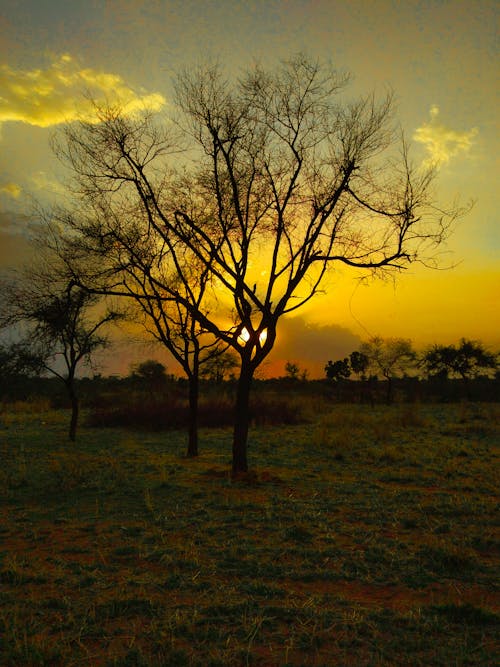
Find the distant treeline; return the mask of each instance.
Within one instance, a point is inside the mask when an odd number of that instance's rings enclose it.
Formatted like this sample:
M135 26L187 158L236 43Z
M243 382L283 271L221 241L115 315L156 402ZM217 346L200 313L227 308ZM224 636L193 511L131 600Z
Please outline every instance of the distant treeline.
M163 403L171 401L183 401L186 396L187 380L166 374L163 380L154 382L131 375L126 377L108 376L85 377L76 380L83 407L93 409L137 401L142 402ZM309 379L303 377L285 377L254 380L254 395L270 394L280 396L284 401L302 396L317 396L333 402L377 404L386 402L388 381L374 376L364 379L340 379L334 382L328 379ZM406 377L392 379L392 400L397 403L404 402L457 402L465 399L483 402L497 402L500 397L500 374L493 377L482 376L469 379L465 385L462 379L437 376L428 378ZM68 398L63 385L55 378L17 375L0 377L0 401L6 403L44 399L54 408L65 408L68 404ZM205 379L200 382L201 395L208 399L221 398L230 402L234 395L236 379L230 378L221 380Z

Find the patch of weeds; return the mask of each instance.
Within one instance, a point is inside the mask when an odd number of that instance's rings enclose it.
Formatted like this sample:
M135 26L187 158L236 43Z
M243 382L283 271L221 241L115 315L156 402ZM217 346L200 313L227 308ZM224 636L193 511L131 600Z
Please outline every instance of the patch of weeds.
M459 576L465 580L469 580L479 567L479 563L476 557L470 553L453 545L447 546L429 546L420 548L418 555L423 566L431 572L440 576L451 577L453 578Z
M467 603L465 604L450 604L434 605L424 608L423 612L425 616L435 617L452 623L485 627L500 626L500 616L492 611Z
M135 556L139 556L139 549L134 546L128 545L114 548L112 552L114 556L120 557Z
M418 403L413 403L409 404L404 404L399 407L398 421L400 426L405 429L412 427L421 428L427 426L428 422L426 418L422 416L420 406Z
M448 523L440 523L433 530L434 534L439 535L448 534L451 532L452 528L450 524Z
M297 543L309 543L313 541L314 536L312 532L306 528L302 526L298 525L294 525L284 531L283 536L285 540L291 541Z
M65 598L49 598L40 602L40 607L44 609L56 611L67 611L69 607L69 601Z
M86 554L90 553L90 549L74 546L69 546L71 547L66 547L60 550L60 553L65 554L71 554L75 555L82 554Z
M267 598L282 598L286 596L286 591L282 588L267 584L256 582L250 582L246 581L241 583L238 587L238 589L242 594L252 596L261 596Z
M111 619L124 618L130 618L137 616L153 617L158 615L160 608L150 600L139 598L129 598L125 599L113 599L95 606L94 613L94 618L95 622L106 622Z
M400 463L404 460L404 456L399 447L393 445L389 446L386 446L381 449L378 455L378 461L382 463L386 463L391 465ZM408 479L405 480L408 481Z
M106 661L106 667L150 667L151 663L139 649L130 649L124 656Z
M53 478L56 489L66 492L81 486L95 488L95 480L98 473L98 469L93 458L87 455L75 456L75 453L62 451L52 452L49 463L49 468Z
M47 583L47 578L39 574L30 574L28 561L22 560L18 560L16 556L12 555L4 559L0 573L0 583L18 586L26 584L42 584Z

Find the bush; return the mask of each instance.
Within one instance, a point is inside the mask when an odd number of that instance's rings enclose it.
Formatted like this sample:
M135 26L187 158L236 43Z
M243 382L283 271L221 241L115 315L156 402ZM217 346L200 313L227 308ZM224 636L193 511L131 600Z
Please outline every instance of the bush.
M87 425L94 427L118 427L154 431L187 428L189 421L189 411L187 401L176 397L166 397L162 400L144 400L137 396L134 400L116 405L106 404L92 408L87 418ZM256 425L286 424L291 425L308 421L305 406L299 401L292 400L288 397L266 396L256 396L250 403L250 420ZM201 399L199 404L198 421L200 427L221 427L232 426L234 421L234 412L233 401L227 396L212 396Z

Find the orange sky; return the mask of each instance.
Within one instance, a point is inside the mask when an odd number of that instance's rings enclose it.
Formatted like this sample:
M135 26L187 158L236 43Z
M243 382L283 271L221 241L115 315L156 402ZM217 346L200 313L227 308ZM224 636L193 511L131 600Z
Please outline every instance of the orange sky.
M60 123L91 112L84 104L82 92L89 89L99 100L119 97L132 110L144 102L157 109L168 108L171 74L181 67L201 61L208 55L221 58L234 72L257 58L269 63L302 49L353 73L352 93L382 92L388 87L395 89L400 125L413 143L416 162L434 161L439 166L439 194L442 201L477 199L476 203L448 243L445 261L455 267L443 273L417 268L399 277L395 285L377 282L359 286L348 271L324 284L327 292L282 325L281 336L272 357L275 369L290 357L317 373L328 359L348 353L356 342L371 335L400 336L413 339L417 347L434 342L455 342L462 336L480 339L494 350L500 348L500 288L498 202L498 3L493 1L416 1L397 3L387 0L340 2L333 0L255 0L242 3L231 0L157 0L145 3L128 0L71 1L3 0L0 9L0 267L21 257L33 198L48 203L63 195L62 174L49 149L49 137Z

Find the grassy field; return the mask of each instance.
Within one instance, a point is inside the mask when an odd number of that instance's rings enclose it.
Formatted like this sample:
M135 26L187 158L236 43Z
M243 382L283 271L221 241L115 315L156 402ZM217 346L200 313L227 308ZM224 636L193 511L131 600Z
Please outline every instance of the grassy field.
M334 405L309 425L253 428L250 437L250 461L254 472L238 482L229 479L231 431L226 429L202 430L199 460L184 460L185 436L180 432L144 434L115 429L81 428L76 445L66 441L67 413L36 406L4 406L0 415L0 666L105 666L343 665L450 666L500 664L497 640L500 631L498 478L500 409L498 405L457 405L409 405L369 408L357 405Z

